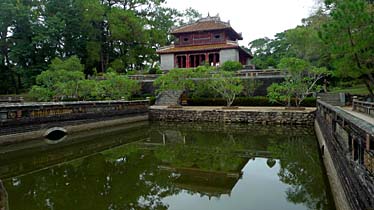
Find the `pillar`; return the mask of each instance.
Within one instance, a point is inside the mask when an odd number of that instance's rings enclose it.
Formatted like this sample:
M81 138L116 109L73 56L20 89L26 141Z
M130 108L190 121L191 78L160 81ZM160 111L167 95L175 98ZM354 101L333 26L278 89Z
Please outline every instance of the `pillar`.
M366 136L366 151L370 151L370 136L368 133Z
M190 55L188 54L186 54L186 68L190 68Z

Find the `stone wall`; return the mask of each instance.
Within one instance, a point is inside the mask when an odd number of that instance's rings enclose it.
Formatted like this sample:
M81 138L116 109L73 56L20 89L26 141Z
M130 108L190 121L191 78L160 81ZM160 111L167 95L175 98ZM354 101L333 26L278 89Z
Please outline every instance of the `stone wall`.
M239 53L238 49L227 49L225 50L221 50L220 53L220 63L221 65L227 61L239 61Z
M329 179L338 209L366 210L374 208L374 146L374 125L367 122L348 113L344 110L338 107L333 106L318 99L317 104L316 121L316 129L322 151L322 155L328 174ZM342 207L342 203L348 204Z
M44 124L48 124L53 125L54 122L64 122L71 121L72 123L90 121L96 121L102 119L111 119L127 115L135 115L148 112L149 101L109 101L87 102L59 102L37 103L26 103L4 104L0 104L0 135L12 133L17 133L19 129L25 130L32 126L38 129L37 125Z
M276 110L272 111L266 110L267 111L255 110L238 110L222 109L218 108L215 110L200 110L196 109L194 110L188 109L190 110L175 108L165 108L151 107L150 112L150 119L154 121L163 121L186 122L217 122L240 123L274 124L283 124L306 125L313 125L314 121L314 111L308 110L302 111L288 110Z
M174 68L174 63L175 65L174 58L174 54L161 54L160 57L161 65L161 69L164 70L170 70Z

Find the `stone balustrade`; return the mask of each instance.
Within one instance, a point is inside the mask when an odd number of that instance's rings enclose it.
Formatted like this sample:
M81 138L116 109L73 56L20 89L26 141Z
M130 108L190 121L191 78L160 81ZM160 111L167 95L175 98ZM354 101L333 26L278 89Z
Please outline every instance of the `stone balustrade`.
M330 174L336 174L338 181L344 192L338 192L336 194L343 193L349 206L343 209L361 210L374 209L374 125L352 115L339 107L333 106L318 99L317 104L316 120L323 137L322 153L324 158L329 157L327 161L332 163L335 172ZM330 170L328 166L326 171ZM333 186L333 190L337 187Z
M16 103L0 104L0 125L1 127L37 124L50 122L74 120L94 119L98 118L113 117L124 115L142 113L148 113L149 102L148 100L134 101L120 101L101 101L79 102L57 102L35 103Z
M371 116L374 117L374 103L372 102L358 101L360 100L354 99L353 100L352 107L354 111L366 114Z

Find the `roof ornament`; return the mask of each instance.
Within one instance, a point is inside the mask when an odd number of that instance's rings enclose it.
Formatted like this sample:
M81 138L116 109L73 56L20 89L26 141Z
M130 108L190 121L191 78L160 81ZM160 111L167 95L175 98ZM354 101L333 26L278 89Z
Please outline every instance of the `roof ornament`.
M208 17L210 17L210 13L208 11Z
M230 22L230 20L228 20L227 24L230 25L231 25Z

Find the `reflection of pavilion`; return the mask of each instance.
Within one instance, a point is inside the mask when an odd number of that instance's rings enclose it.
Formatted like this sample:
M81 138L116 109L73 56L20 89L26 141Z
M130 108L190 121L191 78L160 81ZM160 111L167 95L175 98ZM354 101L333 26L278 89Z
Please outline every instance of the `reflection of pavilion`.
M222 195L231 195L231 191L242 176L242 170L247 163L249 159L243 158L243 162L238 166L237 170L228 172L216 171L210 171L199 168L181 168L170 166L160 166L160 169L173 171L179 174L179 176L174 182L177 187L196 193L198 193L202 195L206 195L210 197L219 197Z
M210 197L219 197L222 195L230 195L237 182L242 178L243 169L250 159L258 157L262 157L269 158L270 162L268 164L269 168L274 166L271 157L271 153L268 151L262 151L248 150L237 147L239 144L233 143L233 147L221 145L224 149L221 151L212 151L212 145L201 145L191 142L190 136L179 131L169 130L157 131L158 135L151 135L151 138L146 141L140 142L137 143L139 148L149 150L163 150L168 151L181 149L181 153L187 153L190 151L205 157L199 157L197 161L202 159L204 160L210 158L214 165L218 165L225 161L224 165L230 164L230 169L214 169L201 167L197 162L191 166L186 167L176 164L169 160L161 160L163 164L159 166L160 169L175 172L177 177L174 182L174 183L178 188L202 195L206 195ZM230 161L226 159L234 159L235 161ZM183 158L175 162L183 161Z

